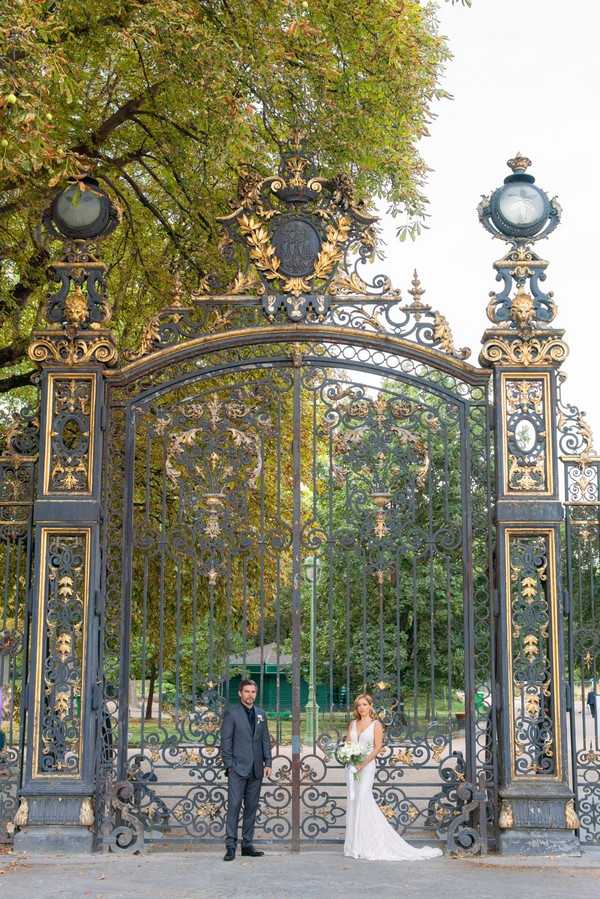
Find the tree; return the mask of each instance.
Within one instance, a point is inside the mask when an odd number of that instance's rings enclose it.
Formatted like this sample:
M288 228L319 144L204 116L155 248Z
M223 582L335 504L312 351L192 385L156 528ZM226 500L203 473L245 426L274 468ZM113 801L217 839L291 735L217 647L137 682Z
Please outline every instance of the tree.
M28 383L26 349L31 330L42 323L46 265L59 249L44 242L36 224L54 189L69 177L93 173L119 204L124 220L101 253L109 265L114 327L122 343L135 342L143 321L165 302L172 267L178 267L187 289L197 287L209 271L218 270L216 216L226 212L244 164L264 176L272 171L280 148L295 128L304 131L323 171L349 170L367 198L386 197L393 211L405 215L403 227L415 232L426 211L422 190L426 171L416 142L426 134L433 99L445 95L437 84L449 51L436 26L435 5L411 0L305 0L160 0L17 0L0 8L0 39L4 48L0 79L0 364L8 368L0 392Z

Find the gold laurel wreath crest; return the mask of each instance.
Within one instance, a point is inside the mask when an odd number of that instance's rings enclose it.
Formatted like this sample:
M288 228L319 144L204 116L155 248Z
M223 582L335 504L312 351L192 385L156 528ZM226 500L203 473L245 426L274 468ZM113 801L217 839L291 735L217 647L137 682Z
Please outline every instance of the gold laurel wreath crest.
M250 257L253 263L264 275L267 279L272 280L282 277L279 270L280 262L271 241L267 228L253 215L249 216L243 214L238 217L237 222L241 233L245 238L250 250Z

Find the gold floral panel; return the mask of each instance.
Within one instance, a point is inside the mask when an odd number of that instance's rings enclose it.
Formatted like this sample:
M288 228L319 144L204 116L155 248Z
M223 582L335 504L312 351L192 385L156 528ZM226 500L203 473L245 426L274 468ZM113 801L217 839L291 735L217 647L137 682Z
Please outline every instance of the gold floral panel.
M506 605L508 636L509 683L510 737L513 778L560 778L560 691L557 687L558 665L557 609L555 532L551 529L515 529L507 529L505 536L505 548L507 564Z
M501 378L502 418L503 437L505 446L504 491L506 495L528 495L553 496L554 486L552 463L552 435L548 425L548 411L550 407L550 381L548 373L541 373L534 376L524 373L502 373Z
M87 643L90 547L91 532L89 528L76 529L48 527L41 530L40 567L40 581L38 599L36 676L33 733L33 753L32 774L34 778L54 776L79 777L81 772L84 720L84 704L83 700Z
M94 415L96 386L96 376L92 374L69 376L51 374L48 379L48 415L45 438L44 493L88 495L92 492Z

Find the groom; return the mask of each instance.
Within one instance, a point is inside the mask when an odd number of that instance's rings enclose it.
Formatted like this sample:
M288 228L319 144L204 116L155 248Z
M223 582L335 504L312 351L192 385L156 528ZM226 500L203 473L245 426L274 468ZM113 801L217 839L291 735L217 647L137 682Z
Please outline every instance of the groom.
M272 763L270 738L266 716L263 710L255 706L257 687L253 680L242 679L238 692L240 703L230 706L224 714L221 731L221 753L228 780L228 805L226 825L226 850L224 861L234 860L237 840L238 825L242 801L244 806L241 856L260 857L265 853L255 849L252 843L263 775L270 776Z

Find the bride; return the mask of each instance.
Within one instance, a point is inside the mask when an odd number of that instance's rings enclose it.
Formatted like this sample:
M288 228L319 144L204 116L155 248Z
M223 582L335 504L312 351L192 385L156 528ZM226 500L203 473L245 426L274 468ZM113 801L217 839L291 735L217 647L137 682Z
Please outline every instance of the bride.
M353 771L347 767L348 790L346 834L344 848L344 856L372 860L408 860L431 859L442 855L442 850L430 847L416 848L408 844L390 825L376 803L372 790L376 767L376 758L381 750L383 742L383 727L375 715L372 697L367 694L359 694L354 703L354 718L348 727L347 741L358 742L365 756L364 761L356 767L359 773L355 782Z

